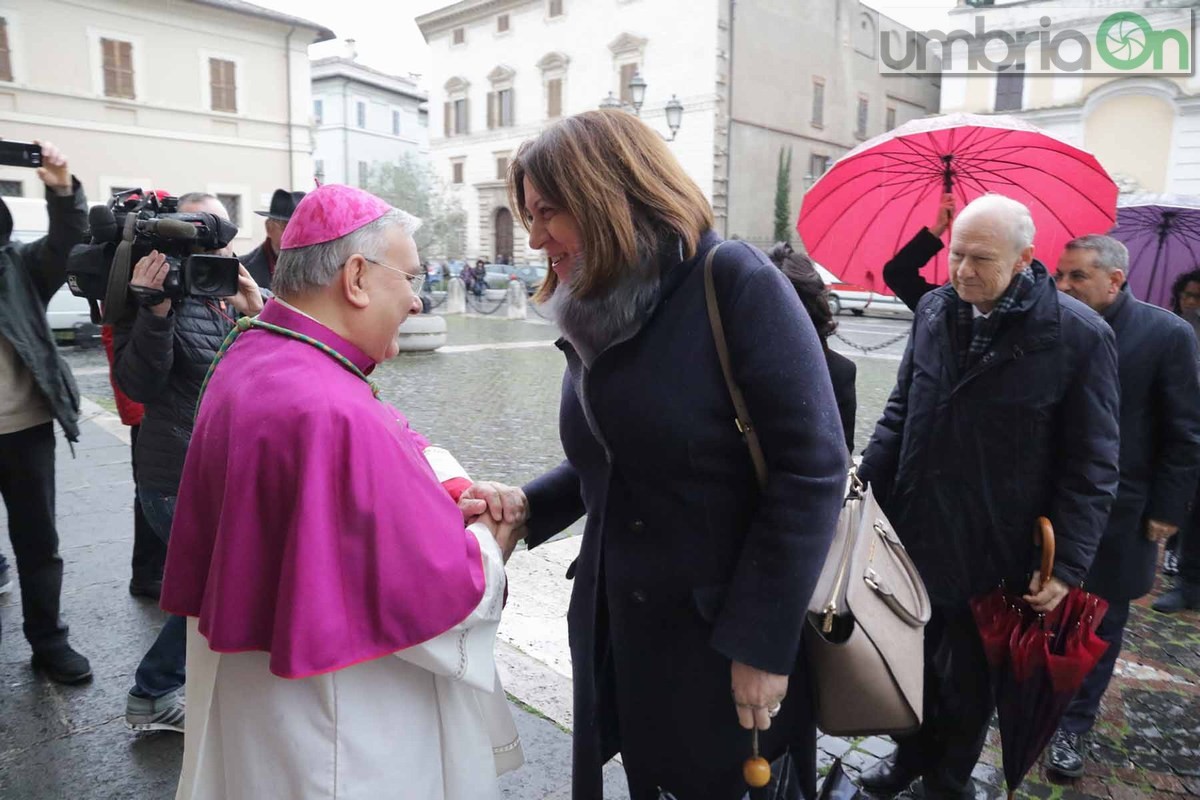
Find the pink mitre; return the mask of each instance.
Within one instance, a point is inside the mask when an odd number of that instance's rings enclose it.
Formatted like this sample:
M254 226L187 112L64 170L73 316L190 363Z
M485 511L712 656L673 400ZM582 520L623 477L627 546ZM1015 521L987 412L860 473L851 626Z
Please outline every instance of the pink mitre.
M301 248L338 239L384 216L392 208L385 201L363 190L345 185L325 184L306 194L297 206L284 231L280 245L283 250Z

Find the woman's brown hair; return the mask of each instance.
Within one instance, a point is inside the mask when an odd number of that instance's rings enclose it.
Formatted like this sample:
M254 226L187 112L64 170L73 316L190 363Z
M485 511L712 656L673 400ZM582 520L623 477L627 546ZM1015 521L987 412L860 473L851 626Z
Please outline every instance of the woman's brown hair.
M701 234L713 226L712 209L697 184L686 174L660 135L628 112L606 109L586 112L560 120L535 138L522 144L510 167L508 177L509 199L528 231L532 222L525 204L524 180L527 176L547 202L572 214L581 232L585 267L574 280L574 294L583 298L608 290L640 262L647 248L659 248L664 236L680 237L686 258L694 257ZM557 276L551 269L535 298L540 301L550 298L558 284Z

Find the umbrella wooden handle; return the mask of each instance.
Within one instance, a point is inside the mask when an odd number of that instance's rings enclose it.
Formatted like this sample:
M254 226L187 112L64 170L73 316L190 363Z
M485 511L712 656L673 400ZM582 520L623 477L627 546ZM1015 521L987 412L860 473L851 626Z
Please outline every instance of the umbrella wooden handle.
M1042 516L1037 519L1038 530L1035 536L1035 542L1040 544L1042 549L1040 574L1041 584L1039 590L1043 588L1052 576L1055 557L1055 538L1052 524L1047 517Z

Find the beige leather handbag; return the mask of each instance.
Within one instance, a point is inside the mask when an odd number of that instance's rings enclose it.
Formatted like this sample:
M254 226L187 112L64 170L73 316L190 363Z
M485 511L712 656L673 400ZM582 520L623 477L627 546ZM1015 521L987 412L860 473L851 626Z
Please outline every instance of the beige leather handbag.
M922 722L923 680L923 634L930 615L930 602L922 580L902 544L879 507L869 487L864 486L852 468L835 536L810 604L804 640L812 674L817 725L829 735L856 735L913 732Z
M836 533L810 604L804 638L811 676L817 725L828 735L857 735L901 733L915 731L921 725L923 698L923 634L930 615L930 601L919 573L871 493L851 467ZM734 380L713 282L712 261L718 246L711 249L703 267L708 314L722 370L760 486L766 485L768 467L742 393Z

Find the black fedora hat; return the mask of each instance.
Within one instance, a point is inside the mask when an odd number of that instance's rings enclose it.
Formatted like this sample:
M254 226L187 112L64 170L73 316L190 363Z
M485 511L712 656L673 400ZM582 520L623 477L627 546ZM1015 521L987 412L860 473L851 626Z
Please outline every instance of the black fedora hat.
M288 221L294 212L296 207L306 194L302 191L290 192L284 189L278 189L272 194L269 211L255 211L256 214L272 219L283 221Z

